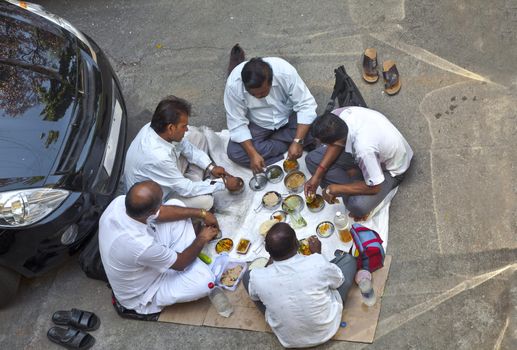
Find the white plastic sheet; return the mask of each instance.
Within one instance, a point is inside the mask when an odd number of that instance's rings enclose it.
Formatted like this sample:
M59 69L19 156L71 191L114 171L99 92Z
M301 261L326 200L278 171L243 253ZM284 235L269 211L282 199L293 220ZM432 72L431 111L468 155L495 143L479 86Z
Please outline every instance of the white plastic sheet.
M199 129L207 137L209 153L216 164L222 166L232 175L242 177L245 183L245 191L238 195L232 195L225 191L219 192L214 195L215 199L216 214L224 237L230 237L234 242L234 249L241 238L249 239L252 243L247 255L240 255L233 249L230 253L231 258L246 261L251 261L258 257L268 257L263 244L264 238L259 233L259 227L262 222L269 219L272 211L264 208L256 214L253 209L259 206L265 192L273 190L283 194L288 193L282 181L276 184L269 183L264 190L256 192L251 190L248 185L249 180L253 175L251 171L234 163L227 157L226 148L229 138L228 130L217 132L205 127ZM316 234L316 226L323 221L332 221L337 210L348 213L341 201L339 204L330 205L326 203L324 209L317 213L310 212L305 206L301 213L307 222L307 226L300 229L295 229L298 240ZM392 199L397 191L396 187L389 194L377 207L366 221L360 223L365 226L373 229L378 232L384 242L383 247L387 248L389 225L389 207ZM352 242L346 244L340 241L338 235L335 233L327 238L320 238L322 245L322 254L330 260L334 256L335 249L350 250ZM204 252L210 256L215 256L215 241L205 247ZM300 169L309 179L310 175L305 165L305 154L299 161ZM282 165L283 160L277 163ZM319 194L321 189L317 189Z

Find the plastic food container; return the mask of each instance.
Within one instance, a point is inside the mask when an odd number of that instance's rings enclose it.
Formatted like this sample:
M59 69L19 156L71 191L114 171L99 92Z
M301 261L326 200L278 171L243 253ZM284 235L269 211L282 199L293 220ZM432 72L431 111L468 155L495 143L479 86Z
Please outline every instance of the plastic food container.
M215 258L213 262L210 267L215 276L215 284L225 289L233 291L238 287L238 285L247 269L247 263L242 261L233 260L229 257L227 253L223 253ZM239 273L234 280L232 278L232 284L228 286L228 279L224 277L226 272L237 267L241 268Z
M244 239L240 239L239 243L237 245L236 252L243 255L247 254L248 251L251 245L251 241L243 238Z

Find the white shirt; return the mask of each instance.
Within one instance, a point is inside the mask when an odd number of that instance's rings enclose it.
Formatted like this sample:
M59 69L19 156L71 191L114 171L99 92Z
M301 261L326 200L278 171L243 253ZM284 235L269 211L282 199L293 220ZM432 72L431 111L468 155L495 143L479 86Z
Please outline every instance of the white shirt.
M133 219L126 214L125 205L125 196L119 196L113 200L101 216L99 224L99 246L101 258L108 279L116 297L123 306L141 313L157 313L161 310L150 302L166 275L166 271L173 265L177 258L177 252L170 248L155 241L154 232L151 226L143 224ZM181 230L182 226L178 224L178 230Z
M129 147L126 157L124 172L126 193L133 184L146 180L152 180L158 183L161 187L163 191L163 199L167 198L171 192L175 193L183 197L192 197L200 195L208 194L225 189L224 183L218 182L214 184L210 184L210 179L203 181L193 181L185 177L179 169L178 161L181 154L190 162L198 166L202 169L206 169L211 162L207 154L197 148L184 138L179 142L168 142L162 138L150 127L150 123L147 123L139 132Z
M352 154L362 172L366 184L370 186L378 185L384 181L383 169L388 170L393 177L404 173L409 167L413 155L413 151L403 136L385 116L378 112L367 108L359 107L347 107L340 113L339 117L346 122L349 130L346 142L345 151Z
M250 274L249 291L251 299L261 301L266 307L265 318L282 345L286 347L308 347L324 343L336 333L340 324L343 308L342 301L337 289L344 281L343 273L335 264L328 262L321 254L313 254L308 256L296 255L284 261L275 261L265 268L253 269Z
M268 95L264 98L258 99L249 94L244 87L241 76L241 72L246 62L240 64L234 68L227 80L224 95L224 103L226 111L227 123L230 134L231 140L239 143L252 138L248 125L250 121L263 128L270 130L276 130L287 124L289 117L293 111L297 113L297 123L302 124L311 124L316 117L316 101L294 67L283 59L274 57L262 58L265 62L269 63L273 71L272 87Z

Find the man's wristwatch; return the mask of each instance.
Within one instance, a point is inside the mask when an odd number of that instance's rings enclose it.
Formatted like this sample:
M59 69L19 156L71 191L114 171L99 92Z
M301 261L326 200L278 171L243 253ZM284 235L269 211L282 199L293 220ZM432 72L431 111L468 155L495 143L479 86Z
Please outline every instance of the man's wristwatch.
M294 142L298 144L302 145L304 144L304 140L299 138L294 138L293 141Z
M210 163L207 168L207 169L210 174L215 167L214 163Z

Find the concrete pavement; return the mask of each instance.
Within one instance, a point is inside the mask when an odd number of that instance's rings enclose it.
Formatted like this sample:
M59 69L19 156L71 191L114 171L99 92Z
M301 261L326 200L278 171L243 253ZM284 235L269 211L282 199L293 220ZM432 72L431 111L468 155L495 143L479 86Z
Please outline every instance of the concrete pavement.
M193 102L192 125L206 125L218 130L226 127L222 100L229 49L238 41L249 56L282 56L294 65L316 98L322 112L333 87L333 69L343 64L361 90L368 105L386 114L405 136L415 151L415 159L409 175L392 203L388 253L394 256L375 340L372 345L337 342L322 345L321 349L515 349L517 342L517 186L515 182L517 134L517 44L517 0L432 1L408 2L399 0L375 1L200 1L76 1L36 1L71 22L96 40L108 55L120 79L130 115L130 140L144 123L160 99L169 94L176 94ZM119 319L110 305L110 293L104 283L87 279L73 261L68 265L39 279L23 281L18 301L0 312L0 344L3 349L59 349L45 338L53 310L77 307L95 311L102 320L102 327L94 333L98 349L281 349L274 335L243 331L130 321ZM402 90L396 97L383 94L381 82L370 86L361 80L360 55L368 46L377 48L380 62L394 58L402 77Z

